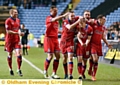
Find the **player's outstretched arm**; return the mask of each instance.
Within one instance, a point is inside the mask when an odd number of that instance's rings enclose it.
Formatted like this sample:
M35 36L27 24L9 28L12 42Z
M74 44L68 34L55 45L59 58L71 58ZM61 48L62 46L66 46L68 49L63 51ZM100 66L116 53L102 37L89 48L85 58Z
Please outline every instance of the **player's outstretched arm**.
M81 19L80 17L76 22L70 25L71 24L67 24L66 27L69 29L73 29L78 23L79 25L79 23Z
M68 12L64 14L51 19L51 22L53 22L61 19L62 18L66 17L69 13L70 12Z
M109 44L104 35L104 34L103 32L102 40L105 42L109 49L113 48L112 47L112 46L113 45Z

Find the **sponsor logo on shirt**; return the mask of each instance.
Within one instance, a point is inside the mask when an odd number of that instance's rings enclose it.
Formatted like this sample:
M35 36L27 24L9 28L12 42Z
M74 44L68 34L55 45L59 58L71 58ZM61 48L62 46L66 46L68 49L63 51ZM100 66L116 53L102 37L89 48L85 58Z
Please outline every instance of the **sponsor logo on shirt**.
M58 24L56 24L52 27L57 28L58 28Z
M104 33L98 30L96 30L95 33L98 34L102 35Z
M13 25L14 25L14 22L10 23Z

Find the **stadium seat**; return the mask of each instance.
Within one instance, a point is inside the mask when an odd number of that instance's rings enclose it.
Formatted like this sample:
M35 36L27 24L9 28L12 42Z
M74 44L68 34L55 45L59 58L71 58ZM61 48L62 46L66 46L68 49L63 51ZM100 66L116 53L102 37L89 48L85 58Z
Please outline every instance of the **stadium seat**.
M83 11L86 10L90 10L90 11L96 7L101 3L105 1L106 0L81 0L79 4L78 4L76 8L78 10L75 10L75 13L78 15L82 15ZM80 10L82 11L79 11Z
M119 17L120 11L120 7L116 10L115 10L105 17L108 18L106 23L104 24L107 25L108 28L113 22L117 22L120 21L120 15Z

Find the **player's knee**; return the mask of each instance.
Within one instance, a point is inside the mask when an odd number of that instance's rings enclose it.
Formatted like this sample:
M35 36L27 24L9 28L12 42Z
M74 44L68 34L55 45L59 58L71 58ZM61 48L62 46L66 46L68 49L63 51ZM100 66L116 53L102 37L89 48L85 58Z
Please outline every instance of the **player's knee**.
M92 62L97 63L98 61L98 59L96 58L92 60L94 61Z
M53 59L53 55L52 54L48 54L48 58L46 59L51 60Z
M19 53L17 53L16 56L23 56Z
M12 53L10 52L9 51L8 55L11 59L12 57Z
M63 63L67 63L67 58L63 58Z
M69 61L73 61L73 57L69 57Z

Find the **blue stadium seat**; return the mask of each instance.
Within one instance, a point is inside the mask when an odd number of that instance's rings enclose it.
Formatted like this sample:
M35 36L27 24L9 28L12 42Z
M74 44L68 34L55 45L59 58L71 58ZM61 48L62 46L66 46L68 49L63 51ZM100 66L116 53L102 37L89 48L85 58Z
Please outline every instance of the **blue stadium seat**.
M108 28L113 22L117 22L120 21L120 7L116 10L113 11L115 12L112 12L108 15L105 17L108 18L106 23L104 24L107 25Z

